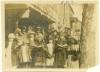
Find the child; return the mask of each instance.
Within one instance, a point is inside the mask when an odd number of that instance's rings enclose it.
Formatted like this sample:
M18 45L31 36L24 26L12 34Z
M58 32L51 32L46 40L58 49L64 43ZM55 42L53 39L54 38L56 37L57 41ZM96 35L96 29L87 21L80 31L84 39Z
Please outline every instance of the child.
M50 67L54 66L53 65L54 60L53 53L54 49L53 40L49 40L49 43L47 45L49 53L51 57L49 58L47 58L46 65Z

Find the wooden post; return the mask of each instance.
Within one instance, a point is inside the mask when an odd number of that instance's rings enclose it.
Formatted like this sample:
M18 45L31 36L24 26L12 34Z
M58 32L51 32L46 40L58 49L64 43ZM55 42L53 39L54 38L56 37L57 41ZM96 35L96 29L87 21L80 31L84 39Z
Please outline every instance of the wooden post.
M12 55L11 57L12 47L13 41L15 37L13 33L11 33L8 35L9 43L8 41L8 46L6 52L6 67L8 68L12 68Z

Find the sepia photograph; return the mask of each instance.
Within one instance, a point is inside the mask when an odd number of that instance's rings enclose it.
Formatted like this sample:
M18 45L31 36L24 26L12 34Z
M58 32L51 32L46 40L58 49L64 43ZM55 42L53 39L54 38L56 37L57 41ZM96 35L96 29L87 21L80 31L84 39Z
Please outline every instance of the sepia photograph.
M96 66L97 62L97 43L96 45L97 39L98 20L97 13L97 2L93 1L94 2L75 1L77 2L67 1L60 1L56 3L49 2L43 4L43 3L27 2L19 2L21 1L14 3L6 2L3 4L4 12L3 11L4 19L4 42L5 48L3 48L3 68L5 72L5 69L45 69L72 69L81 69L86 68L84 69L90 68Z

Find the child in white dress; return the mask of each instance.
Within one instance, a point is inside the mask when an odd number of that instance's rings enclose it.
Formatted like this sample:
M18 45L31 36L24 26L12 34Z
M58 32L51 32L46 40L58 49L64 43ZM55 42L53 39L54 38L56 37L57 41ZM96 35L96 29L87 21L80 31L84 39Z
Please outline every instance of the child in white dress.
M49 43L47 44L49 55L50 53L51 58L47 58L46 65L49 66L53 66L54 59L53 54L54 48L53 44L53 40L49 40Z

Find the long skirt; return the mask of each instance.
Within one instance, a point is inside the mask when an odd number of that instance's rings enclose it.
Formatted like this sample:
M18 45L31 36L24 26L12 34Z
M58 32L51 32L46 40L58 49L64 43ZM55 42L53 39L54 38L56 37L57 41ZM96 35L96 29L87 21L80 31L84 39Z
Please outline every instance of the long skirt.
M20 46L18 52L17 51L18 61L18 68L30 67L29 66L30 61L31 62L30 49L30 48L27 44L23 44L25 45Z
M66 57L66 51L65 50L60 48L56 48L55 51L56 49L55 53L54 64L54 66L57 68L63 68L65 63Z
M46 55L45 52L42 47L38 47L40 48L36 47L34 48L33 48L31 53L32 59L32 63L34 67L44 67L45 66L46 58L45 59Z

